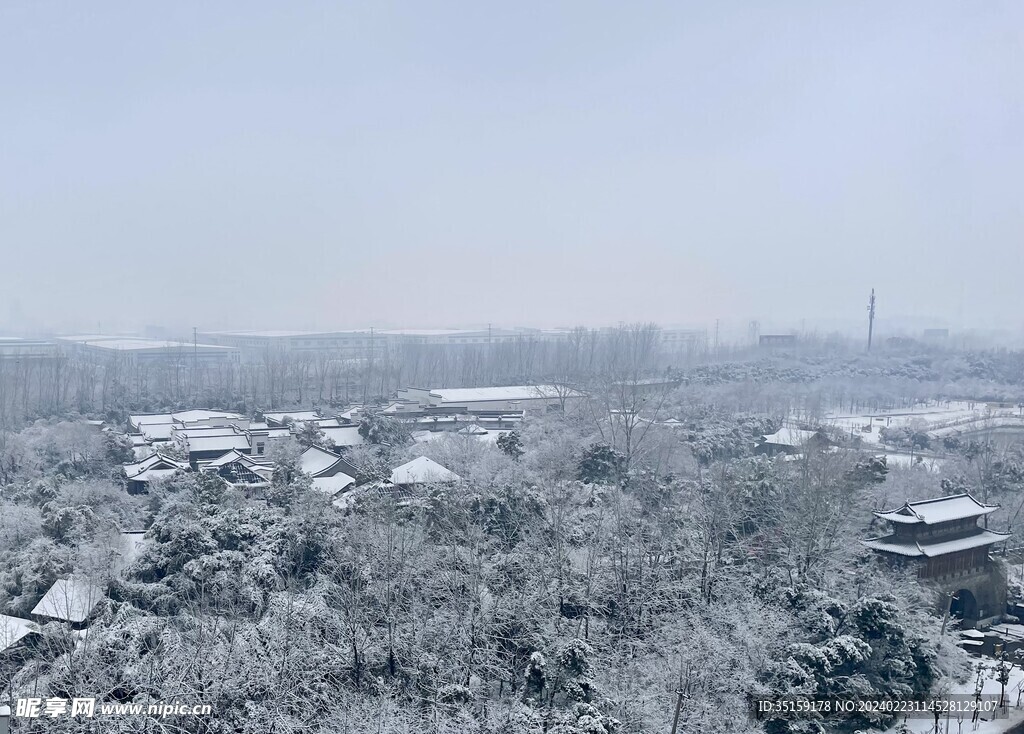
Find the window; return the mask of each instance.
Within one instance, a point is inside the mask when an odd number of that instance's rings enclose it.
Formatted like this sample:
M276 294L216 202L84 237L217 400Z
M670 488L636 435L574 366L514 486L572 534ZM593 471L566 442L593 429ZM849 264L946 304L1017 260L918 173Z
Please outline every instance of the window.
M257 454L259 455L263 455L264 453L265 448L265 444L263 443L258 443L257 446Z

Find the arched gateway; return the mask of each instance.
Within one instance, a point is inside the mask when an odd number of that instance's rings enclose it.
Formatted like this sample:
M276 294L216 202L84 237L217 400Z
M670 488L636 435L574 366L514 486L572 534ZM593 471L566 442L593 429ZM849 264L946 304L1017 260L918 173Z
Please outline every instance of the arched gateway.
M973 593L964 587L955 592L950 598L950 602L949 613L951 617L962 619L977 619L978 606L977 601Z
M896 510L874 513L876 517L889 522L893 534L863 542L866 546L881 554L891 565L916 565L919 579L937 589L938 613L948 612L965 620L966 626L973 626L976 622L1001 616L1005 612L1006 580L1000 568L989 556L992 545L1007 540L1008 535L977 526L977 519L997 510L998 506L983 504L967 493L917 502L908 502Z

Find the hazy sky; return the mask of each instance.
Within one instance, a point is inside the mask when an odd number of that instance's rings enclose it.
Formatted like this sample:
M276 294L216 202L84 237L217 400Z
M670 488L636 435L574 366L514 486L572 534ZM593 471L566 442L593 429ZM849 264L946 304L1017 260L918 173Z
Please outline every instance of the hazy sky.
M878 289L882 314L930 314L948 322L1021 326L1024 316L1024 2L778 2L564 3L65 2L2 0L0 9L0 324L105 331L155 324L225 328L593 324L649 319L670 323L863 317L868 290Z

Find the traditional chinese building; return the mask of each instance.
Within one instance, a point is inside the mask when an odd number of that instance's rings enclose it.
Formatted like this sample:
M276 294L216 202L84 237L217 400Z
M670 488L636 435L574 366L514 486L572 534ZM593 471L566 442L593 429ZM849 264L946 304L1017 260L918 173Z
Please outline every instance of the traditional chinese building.
M918 577L940 591L940 612L948 611L970 623L1000 616L1005 612L1006 578L998 564L989 555L993 545L1006 540L1010 535L978 526L978 520L996 510L999 506L983 504L967 493L934 499L906 503L898 509L873 513L876 517L889 523L892 531L890 535L865 541L865 545L881 555L894 565L911 565L916 568Z

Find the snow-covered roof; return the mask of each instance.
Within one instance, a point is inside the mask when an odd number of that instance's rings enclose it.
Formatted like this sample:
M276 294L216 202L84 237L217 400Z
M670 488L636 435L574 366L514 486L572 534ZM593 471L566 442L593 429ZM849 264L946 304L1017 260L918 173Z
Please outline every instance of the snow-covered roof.
M436 415L432 416L427 416L416 418L416 425L430 425L451 424L455 424L459 422L459 416L451 415Z
M132 443L132 447L137 447L144 446L148 445L148 440L145 435L132 433L131 434L127 434L127 436Z
M340 472L330 477L320 477L312 479L312 488L329 496L333 497L356 482L355 478Z
M283 422L286 418L290 418L296 422L310 421L311 420L315 421L320 419L320 414L313 410L297 410L293 411L289 411L268 413L264 413L264 418L269 421L274 421L279 423Z
M148 440L153 441L168 440L173 436L174 424L161 424L145 424L140 427L140 431Z
M897 540L895 536L888 536L870 540L862 541L865 546L874 550L910 557L935 557L989 545L1006 540L1011 534L987 530L983 530L976 534L953 540L930 544L926 544L904 540Z
M246 431L251 435L263 436L267 438L283 438L291 435L291 428L287 426L263 428L255 428L251 427Z
M194 437L188 439L188 446L189 452L196 452L219 451L227 452L233 449L251 449L249 439L244 435L228 435L226 436L202 437Z
M345 492L341 493L332 500L332 504L336 507L342 510L347 510L359 499L368 495L371 490L364 485L363 487L357 487Z
M237 413L217 410L196 409L194 410L181 411L171 414L174 420L183 423L195 422L196 421L214 419L231 419L240 420L244 417Z
M444 402L454 403L496 401L512 401L536 399L548 399L562 397L583 397L583 393L567 388L560 388L553 385L521 385L519 386L469 388L456 388L434 389L430 390L430 396L439 398Z
M240 415L232 412L216 410L195 409L171 413L143 414L130 415L129 420L132 425L139 427L146 425L171 424L176 422L183 423L220 418L231 419L242 419Z
M336 464L340 457L333 453L317 446L310 446L301 453L300 460L300 467L302 471L314 477L330 468Z
M437 483L452 482L460 480L459 476L436 462L426 457L419 457L397 468L391 473L390 482L395 485Z
M219 456L201 465L204 468L219 468L234 462L240 462L248 466L268 466L273 463L267 459L262 459L245 454L236 449L232 449Z
M421 430L412 432L411 436L414 442L419 443L425 443L438 440L450 434L448 432L438 431Z
M873 512L876 517L896 523L905 524L923 523L928 525L986 515L998 509L998 505L986 505L978 501L969 492L950 496L906 503L901 507L894 510Z
M136 463L123 465L123 469L127 478L133 480L146 481L146 479L139 479L140 476L147 472L157 470L169 470L172 472L178 469L187 470L189 466L187 461L179 461L157 452L146 457Z
M477 422L481 424L488 424L492 423L499 426L506 425L513 423L520 423L522 420L522 413L517 413L515 414L506 414L499 417L483 416L475 417Z
M129 420L132 425L139 427L144 425L165 424L170 424L174 422L173 416L169 413L162 413L158 414L146 414L130 415Z
M112 350L123 351L149 350L162 349L179 350L183 353L191 353L193 349L212 350L229 350L234 348L223 346L159 340L140 337L125 336L82 335L80 336L66 336L58 337L59 340Z
M30 634L39 634L39 626L32 621L0 614L0 652L4 651L13 646Z
M97 585L75 576L70 576L54 583L36 606L32 610L31 614L74 623L79 623L85 621L95 606L104 596L104 590Z
M298 331L292 330L239 330L237 331L225 331L207 332L206 335L211 336L240 336L259 337L276 338L298 336L316 336L321 332Z
M185 428L177 425L172 428L172 436L177 437L192 438L222 436L227 435L240 435L241 432L235 427L230 425L224 426L198 426Z
M137 462L123 465L123 470L127 476L131 476L152 467L157 464L167 461L174 461L166 459L158 452L148 456Z
M807 443L810 439L816 435L815 431L784 427L774 433L763 436L763 442L768 444L784 446L800 447Z
M338 427L327 427L321 429L325 437L329 438L336 446L351 446L364 444L365 440L363 436L359 434L358 426L342 426Z
M132 482L149 482L170 477L180 470L176 468L169 468L167 469L149 469L135 475L130 478Z

